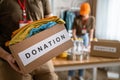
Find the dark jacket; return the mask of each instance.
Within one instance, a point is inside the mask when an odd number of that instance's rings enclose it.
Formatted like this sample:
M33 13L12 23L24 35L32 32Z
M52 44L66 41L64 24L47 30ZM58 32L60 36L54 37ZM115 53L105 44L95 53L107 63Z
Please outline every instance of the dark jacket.
M19 21L22 20L23 16L22 15L22 10L19 4L18 5L18 0L0 0L0 46L4 48L4 49L8 51L10 50L6 47L5 46L5 42L10 40L11 39L11 35L13 31L19 28ZM44 18L44 16L50 14L51 12L50 13L50 9L49 5L48 0L26 0L26 8L27 16L27 20L31 20L33 21L38 20L42 18Z

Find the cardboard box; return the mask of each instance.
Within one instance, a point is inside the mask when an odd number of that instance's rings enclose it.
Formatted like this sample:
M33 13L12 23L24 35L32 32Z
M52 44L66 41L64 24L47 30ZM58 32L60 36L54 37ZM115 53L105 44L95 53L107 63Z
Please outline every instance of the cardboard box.
M111 40L97 40L99 41L95 41L91 42L91 50L90 55L93 56L98 56L112 58L120 58L120 42L119 41Z
M60 54L64 51L72 47L73 45L73 44L68 34L68 33L65 28L64 24L58 24L48 29L43 31L36 34L31 37L24 40L19 43L16 44L9 47L18 64L18 65L23 72L25 73L29 73L35 69L39 66L43 64L54 57L59 55Z

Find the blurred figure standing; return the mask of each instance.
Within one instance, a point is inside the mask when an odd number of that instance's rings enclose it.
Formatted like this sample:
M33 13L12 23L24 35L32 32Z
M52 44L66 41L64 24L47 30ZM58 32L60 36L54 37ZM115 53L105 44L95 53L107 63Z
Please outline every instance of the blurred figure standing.
M75 17L72 29L73 40L77 40L78 38L82 38L83 40L83 45L87 48L91 47L90 46L90 41L94 40L93 39L94 30L95 26L95 20L94 16L90 16L90 10L91 12L90 5L90 4L86 2L84 3L82 3L80 7L80 9L79 16L77 16ZM78 72L79 80L84 80L83 75L84 77L84 71L85 70L82 69L78 70ZM75 75L75 71L74 70L70 70L68 73L68 80L71 80L71 77Z

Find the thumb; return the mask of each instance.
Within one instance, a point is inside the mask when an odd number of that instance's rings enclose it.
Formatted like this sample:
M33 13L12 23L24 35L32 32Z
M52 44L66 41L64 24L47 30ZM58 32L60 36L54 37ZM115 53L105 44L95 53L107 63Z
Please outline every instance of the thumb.
M13 57L12 62L13 63L15 63L15 59Z

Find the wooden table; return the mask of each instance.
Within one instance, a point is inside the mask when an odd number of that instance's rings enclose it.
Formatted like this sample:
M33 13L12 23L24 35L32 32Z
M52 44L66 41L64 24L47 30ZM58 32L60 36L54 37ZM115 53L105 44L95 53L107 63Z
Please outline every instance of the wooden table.
M91 57L87 60L79 61L71 61L66 59L58 58L54 59L53 62L55 67L55 71L63 71L72 70L83 69L92 68L93 70L93 80L96 80L97 78L97 68L100 67L105 67L116 66L120 66L120 59L105 58L101 57Z

